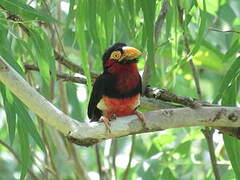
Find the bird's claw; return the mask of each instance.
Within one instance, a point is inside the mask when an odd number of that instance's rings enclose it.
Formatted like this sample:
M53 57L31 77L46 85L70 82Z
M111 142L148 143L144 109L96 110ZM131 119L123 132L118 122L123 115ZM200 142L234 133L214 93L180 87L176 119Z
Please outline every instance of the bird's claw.
M135 114L139 119L142 123L144 129L149 129L146 127L146 123L143 113L139 112L140 111L135 111Z
M111 126L109 118L105 117L106 116L101 116L99 120L99 121L103 122L105 126L108 133L111 133L111 127L110 129Z
M116 120L117 116L114 114L113 113L110 119L112 120Z

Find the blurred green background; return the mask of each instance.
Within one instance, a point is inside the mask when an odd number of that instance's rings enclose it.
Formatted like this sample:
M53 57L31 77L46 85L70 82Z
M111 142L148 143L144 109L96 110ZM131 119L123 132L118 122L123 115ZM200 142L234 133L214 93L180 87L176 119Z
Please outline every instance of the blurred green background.
M86 109L92 82L90 76L90 72L102 72L102 66L101 57L105 49L116 42L124 42L139 49L144 53L138 65L141 73L151 70L144 77L145 84L167 89L179 95L192 97L228 106L238 106L239 70L240 63L239 54L240 44L239 40L240 28L240 0L68 0L0 0L0 54L13 67L34 87L51 102L74 118L82 122L89 121L86 117ZM13 95L4 85L0 83L0 179L44 179L100 179L159 180L210 180L215 179L211 164L207 142L201 131L202 127L169 129L164 131L125 137L105 141L96 146L87 148L73 145L52 128L47 126ZM240 144L238 140L228 136L223 136L216 131L213 135L213 141L221 180L229 180L240 179ZM76 76L80 75L59 64L54 57L55 51L64 56L70 61L82 67L87 81L88 86L71 82L57 80L56 75L57 71ZM24 68L25 64L35 65L39 67L40 72L31 71ZM197 94L196 80L199 80L201 94ZM191 63L195 68L198 76L194 79ZM130 158L132 162L128 165Z

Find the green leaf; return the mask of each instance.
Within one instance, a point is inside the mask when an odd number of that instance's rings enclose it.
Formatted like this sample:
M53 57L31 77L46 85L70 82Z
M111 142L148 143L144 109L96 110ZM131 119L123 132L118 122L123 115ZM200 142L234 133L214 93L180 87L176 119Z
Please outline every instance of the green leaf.
M220 3L217 2L213 0L205 0L207 5L207 12L213 15L216 15L217 12L219 7ZM198 6L202 9L204 9L204 5L202 4L202 0L197 0L198 4Z
M1 46L0 51L0 57L1 55L4 59L4 61L5 59L10 66L11 64L11 68L12 66L19 74L23 76L23 74L24 74L22 69L20 65L17 62L15 58L10 50L10 48L8 48L8 44L1 45L0 43Z
M116 0L115 3L116 3L115 5L120 17L121 17L122 22L121 20L122 24L123 23L126 30L127 34L130 34L130 36L132 32L129 25L129 17L127 12L126 11L125 7L128 8L127 4L125 3L128 3L129 0L127 2L123 3L123 7L122 4L120 0ZM130 10L129 8L128 10Z
M236 176L236 179L240 179L240 150L239 152L240 146L240 141L237 139L233 137L227 136L229 135L224 135L223 137L225 146L227 153L232 165L234 171Z
M157 82L156 72L155 67L154 48L154 29L155 17L156 5L156 1L154 0L144 1L146 0L141 0L141 7L143 12L144 22L144 31L143 35L146 36L148 54L146 63L148 64L149 68L149 83L153 83ZM151 72L150 70L151 68ZM144 41L144 38L143 39Z
M77 7L76 18L76 32L77 40L79 44L80 50L80 55L84 72L87 78L87 84L89 93L90 92L92 88L91 78L89 68L88 57L87 55L86 40L84 28L85 24L86 12L87 2L82 0L80 0Z
M219 89L216 96L213 101L214 104L216 104L220 99L228 86L229 86L233 79L237 77L239 73L240 65L240 57L238 57L233 63L227 72L222 81Z
M240 48L239 42L239 38L237 38L232 44L231 46L226 53L224 57L225 60L231 59L239 50Z
M22 180L26 176L27 170L30 164L30 149L27 130L24 123L20 121L18 121L17 125L18 129L19 141L21 153L22 166L21 167L21 175L20 179ZM19 118L21 118L20 116Z
M0 3L0 5L9 11L14 14L20 15L22 17L27 19L28 20L39 20L47 22L56 23L58 23L58 21L49 15L44 12L37 10L30 6L25 4L18 0L13 1L11 0L1 0Z
M240 146L240 142L238 139L231 137L227 135L223 135L224 144L229 158L231 162L233 170L234 170L236 177L236 179L240 179L240 168L239 170L240 164L240 150L239 152ZM236 99L239 86L240 79L239 77L235 79L234 79L231 84L230 86L227 86L222 98L222 105L227 106L231 106L235 107L236 105Z
M16 126L16 110L15 108L12 94L0 83L0 91L2 95L3 99L4 107L6 114L7 121L8 125L8 129L9 133L10 143L13 144L15 136Z
M49 40L46 34L43 30L39 29L31 29L32 36L29 37L33 44L35 49L35 54L36 54L35 58L36 58L42 79L47 87L45 88L49 88L50 79L51 75L54 79L56 77L56 73L55 62L54 56L53 49Z
M187 141L180 144L180 145L176 147L175 152L180 153L184 159L186 157L189 155L192 142L193 141Z
M171 180L177 180L177 179L174 175L170 168L169 169L168 167L164 169L163 172L163 173L161 177L162 179Z
M43 151L45 151L45 147L43 142L32 120L32 119L28 113L25 107L22 103L21 101L16 98L15 99L15 106L17 110L18 120L19 121L23 124L24 124L24 127L26 130L31 136L36 143L42 150Z

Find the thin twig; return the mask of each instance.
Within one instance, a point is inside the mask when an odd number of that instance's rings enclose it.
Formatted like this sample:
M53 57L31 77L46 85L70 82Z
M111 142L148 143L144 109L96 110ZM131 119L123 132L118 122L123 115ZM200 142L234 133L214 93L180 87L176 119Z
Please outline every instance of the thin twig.
M129 156L129 160L125 171L123 176L122 180L127 180L128 179L128 175L131 167L131 164L134 152L135 144L135 135L132 135L131 143L132 142L130 153Z
M6 148L7 148L10 153L11 151L11 153L15 158L18 162L19 163L21 163L21 161L17 154L15 152L12 148L12 147L5 143L4 141L0 140L0 144ZM28 167L28 170L27 170L29 174L33 179L38 180L38 177L36 176L35 175Z
M38 117L40 126L41 132L43 139L45 146L46 144L47 151L48 153L46 154L49 158L52 169L53 169L56 180L60 180L61 179L59 173L58 174L58 169L55 163L55 162L52 150L49 143L48 138L45 131L45 127L44 123L42 119Z
M205 129L202 129L202 132L206 138L208 146L210 156L212 164L214 174L215 178L215 180L221 180L218 167L216 158L215 153L215 151L213 141L212 139L214 131L216 131L212 128L210 129L209 127L205 127Z
M147 86L145 91L144 94L147 97L151 98L160 99L164 101L172 102L176 103L190 107L194 108L198 108L202 105L201 104L198 100L188 97L179 96L165 89L152 87L151 86Z
M214 148L213 139L213 134L215 130L212 128L211 127L211 131L209 127L205 127L204 131L203 129L202 131L207 141L209 152L211 159L211 163L213 168L213 172L216 180L220 180L220 177L217 162ZM199 75L197 70L193 62L192 57L189 61L190 66L194 80L198 97L201 101L202 100L202 96L199 79ZM186 53L189 54L190 52L190 50L188 38L186 32L185 25L183 21L183 14L185 13L183 9L182 10L178 4L179 18L179 20L181 24L183 31L184 42L185 48Z
M155 39L157 45L158 40L161 35L161 32L164 20L165 20L168 10L169 6L169 4L168 0L164 0L162 3L162 7L160 11L160 13L158 17L156 22L155 23Z
M56 175L56 174L53 169L52 170L49 166L48 167L46 163L39 158L37 154L34 154L34 156L36 159L37 160L41 163L38 167L38 168L42 173L44 176L44 177L48 178L48 175L47 177L45 173L44 175L44 173L40 168L39 166L43 166L43 167L46 171L51 173L52 175Z
M158 17L155 23L154 32L155 30L155 37L153 41L154 43L154 50L157 43L157 41L161 35L161 28L162 30L164 20L165 20L169 5L168 2L168 0L164 0ZM151 63L147 61L154 61L155 59L154 54L151 60L148 58L145 64L142 79L142 91L144 92L148 84L152 74L154 74L155 69L152 69L151 64ZM153 53L155 53L154 51Z
M103 180L103 175L101 161L101 157L99 149L99 146L97 145L95 146L95 150L97 165L98 171L100 179L101 180Z
M192 58L189 59L189 64L191 69L194 80L195 85L197 92L198 97L201 101L202 97L202 96L199 80L199 74L193 62ZM179 20L183 30L184 44L186 54L189 54L190 52L190 50L188 38L186 32L185 25L183 19L184 10L179 7L181 6L178 6L179 16Z
M57 73L57 78L62 80L63 81L69 81L75 83L86 84L87 82L85 77L77 77L66 73L58 72ZM26 71L39 71L39 68L37 66L30 64L24 64L24 69L25 67Z
M115 179L117 179L117 172L116 161L116 157L118 149L118 139L114 139L112 140L111 149L112 163L112 165L114 173Z
M56 51L54 51L55 55L55 58L58 62L66 67L72 71L77 73L84 74L83 68L80 66L70 61L65 57ZM98 73L92 72L91 71L91 76L94 80L95 79L100 75Z
M221 30L213 28L209 28L208 30L219 32L224 33L235 33L240 34L240 32L235 30Z

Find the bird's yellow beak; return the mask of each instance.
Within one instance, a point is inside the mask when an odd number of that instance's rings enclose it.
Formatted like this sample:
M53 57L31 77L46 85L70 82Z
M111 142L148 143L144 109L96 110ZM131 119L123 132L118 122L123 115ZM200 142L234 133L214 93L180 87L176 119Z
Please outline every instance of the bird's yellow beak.
M124 59L131 60L135 59L141 55L142 55L142 52L135 48L133 47L125 46L121 49L123 50L123 54L119 60L120 61Z

